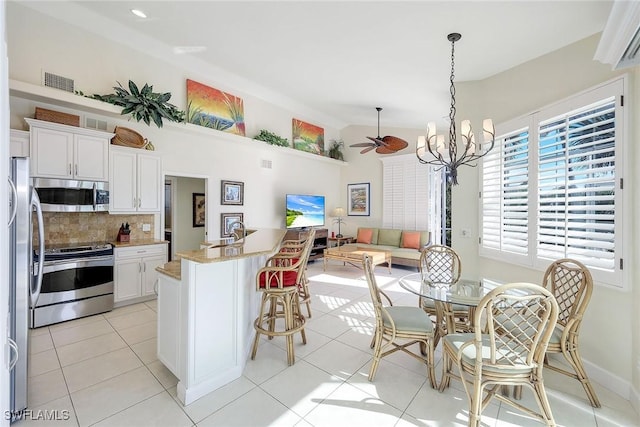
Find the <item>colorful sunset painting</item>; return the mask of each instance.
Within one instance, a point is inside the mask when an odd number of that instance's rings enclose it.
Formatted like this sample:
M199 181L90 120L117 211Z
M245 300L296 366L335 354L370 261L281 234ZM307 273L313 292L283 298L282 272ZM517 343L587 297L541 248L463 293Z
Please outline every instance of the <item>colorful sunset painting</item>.
M187 114L187 122L198 125L239 135L245 136L245 129L243 105L242 99L219 90L194 81L187 79L187 101L188 105Z
M300 150L322 155L324 155L324 129L320 127L310 124L294 118L292 121L292 139L294 148Z

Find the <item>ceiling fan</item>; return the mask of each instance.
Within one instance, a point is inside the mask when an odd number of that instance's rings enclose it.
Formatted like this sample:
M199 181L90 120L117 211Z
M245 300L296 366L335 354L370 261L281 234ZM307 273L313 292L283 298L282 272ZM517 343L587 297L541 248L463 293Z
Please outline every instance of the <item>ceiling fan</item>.
M376 107L378 114L378 137L366 137L373 142L358 143L350 145L350 147L366 147L359 153L364 154L374 149L380 154L392 154L407 147L408 143L399 137L389 136L380 137L380 112L383 107Z

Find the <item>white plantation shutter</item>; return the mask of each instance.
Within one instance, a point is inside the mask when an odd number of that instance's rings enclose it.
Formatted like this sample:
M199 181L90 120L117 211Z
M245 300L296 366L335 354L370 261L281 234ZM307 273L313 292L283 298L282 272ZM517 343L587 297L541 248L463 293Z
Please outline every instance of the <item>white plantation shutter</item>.
M498 135L494 149L483 158L481 173L482 184L481 199L482 210L480 252L484 256L495 257L507 262L512 262L544 268L553 260L567 257L579 260L589 268L596 281L622 287L623 205L622 179L623 119L621 96L624 91L624 77L610 82L516 120L497 127Z
M483 176L481 198L482 196L482 244L484 248L508 252L513 254L526 256L528 252L528 219L529 149L529 132L526 126L496 138L496 143L492 151L483 158L482 169Z
M437 204L431 201L433 196L430 181L430 174L431 168L419 163L414 154L381 158L383 165L383 207L382 228L388 228L414 230L432 230L431 223L434 213L429 209L434 209Z
M566 257L575 258L587 265L613 271L615 267L614 251L615 221L615 131L615 98L611 97L593 106L548 120L540 124L538 175L539 194L538 199L539 218L537 251L540 258L554 259Z

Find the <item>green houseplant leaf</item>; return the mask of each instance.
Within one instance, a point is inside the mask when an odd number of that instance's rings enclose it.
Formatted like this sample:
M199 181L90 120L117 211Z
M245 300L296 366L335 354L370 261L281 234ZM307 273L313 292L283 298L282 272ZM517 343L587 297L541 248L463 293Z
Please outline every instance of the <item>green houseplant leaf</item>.
M171 97L171 92L159 93L153 92L153 86L146 84L140 89L131 79L128 83L128 91L119 81L117 87L113 88L115 92L113 94L101 95L94 94L92 98L118 106L123 107L121 114L124 115L130 114L137 121L143 121L149 126L152 120L159 127L163 127L163 119L176 122L183 122L185 117L185 112L179 109L174 105L168 102Z
M284 146L291 146L288 140L279 136L272 132L262 129L259 134L254 137L255 140L263 141L271 145Z

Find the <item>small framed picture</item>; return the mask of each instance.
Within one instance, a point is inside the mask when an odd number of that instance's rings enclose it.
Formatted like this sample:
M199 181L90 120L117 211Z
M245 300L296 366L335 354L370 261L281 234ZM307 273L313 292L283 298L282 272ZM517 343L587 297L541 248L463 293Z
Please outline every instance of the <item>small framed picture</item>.
M240 228L243 226L238 223L243 223L243 213L221 213L221 238L231 237L235 228Z
M358 183L356 184L348 184L347 194L348 200L347 204L348 206L348 216L370 216L370 183Z
M193 227L204 227L205 223L206 202L204 193L193 193L192 197L193 203L192 201L193 219Z
M221 180L221 205L243 205L244 193L244 182L231 181Z

